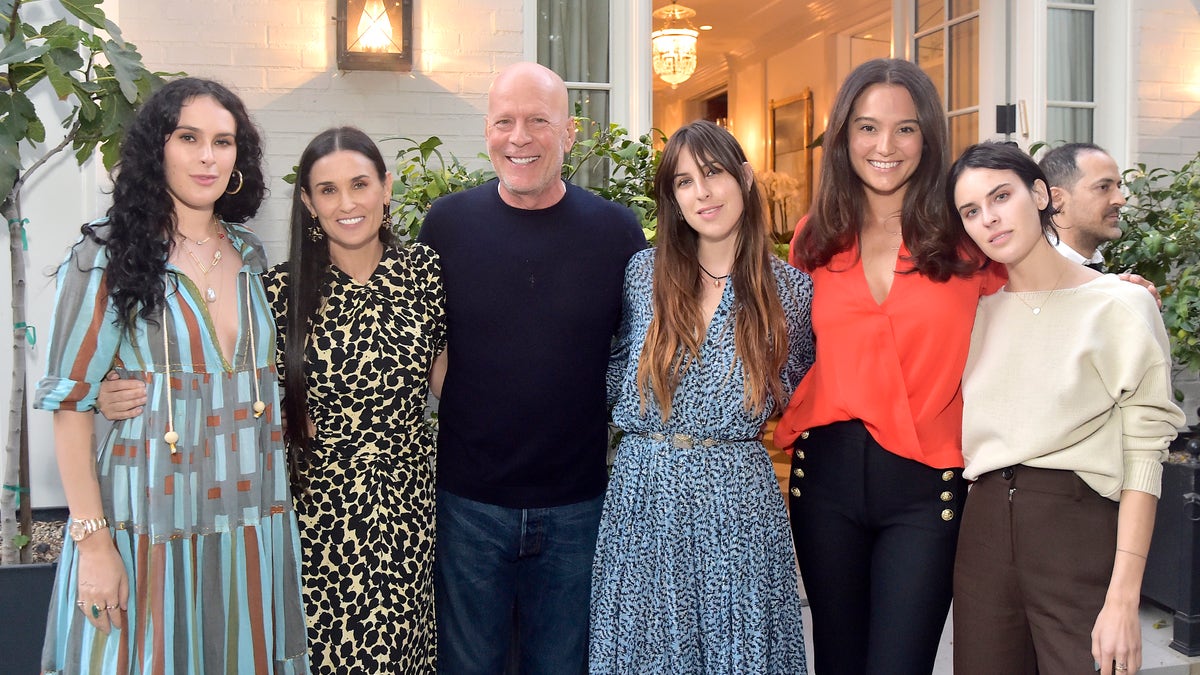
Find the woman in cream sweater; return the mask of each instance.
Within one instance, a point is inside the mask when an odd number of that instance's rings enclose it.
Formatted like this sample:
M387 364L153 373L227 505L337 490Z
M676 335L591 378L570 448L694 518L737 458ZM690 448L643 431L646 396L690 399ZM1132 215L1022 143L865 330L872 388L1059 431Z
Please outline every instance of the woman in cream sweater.
M955 672L1056 673L1133 673L1141 666L1141 646L1138 604L1166 449L1185 417L1171 399L1167 337L1153 297L1143 289L1069 261L1053 249L1050 201L1045 177L1032 158L1011 145L985 144L969 147L952 167L946 189L949 204L984 255L1008 268L1009 282L1000 292L980 300L963 381L965 478L976 481L967 497L957 554L954 584Z

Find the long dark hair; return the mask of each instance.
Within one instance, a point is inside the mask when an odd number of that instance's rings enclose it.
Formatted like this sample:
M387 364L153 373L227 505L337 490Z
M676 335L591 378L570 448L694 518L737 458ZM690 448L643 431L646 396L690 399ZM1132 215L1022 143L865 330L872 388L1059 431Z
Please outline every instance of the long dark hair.
M737 228L735 254L730 280L736 292L735 354L743 366L745 409L758 412L766 405L769 394L778 405L786 399L778 376L787 356L787 331L772 262L771 243L764 202L756 181L743 179L746 156L736 139L725 129L703 119L678 129L667 143L653 182L659 213L653 281L653 314L638 365L637 382L643 411L651 393L657 397L663 421L670 416L674 392L686 368L698 357L705 329L701 311L697 233L685 222L675 195L674 179L682 153L689 153L702 169L719 169L732 175L741 187L744 209Z
M165 142L177 127L182 106L197 97L208 96L232 114L236 123L235 137L237 156L234 168L242 174L242 187L236 194L224 194L215 203L214 210L224 221L242 223L255 215L266 193L262 167L262 145L260 136L240 99L222 84L209 80L187 77L169 82L151 96L140 109L121 145L119 162L114 170L113 202L107 213L110 226L104 238L93 225L83 225L82 234L107 247L106 283L120 326L128 331L138 316L145 320L154 321L166 295L166 263L172 249L177 227L173 201L168 191L164 163Z
M381 181L386 177L387 169L377 145L361 130L351 127L339 127L325 130L312 139L302 153L297 170L292 199L287 294L286 336L284 344L285 390L282 404L286 414L285 437L291 448L294 483L301 474L297 469L313 460L309 444L306 367L306 352L310 330L327 293L325 286L329 278L330 257L327 239L309 237L321 227L302 200L302 195L309 193L312 168L317 161L337 151L345 150L360 154L372 163ZM384 216L378 236L385 247L394 245L395 237L390 228L390 218L384 205Z
M947 123L937 91L929 77L916 64L898 59L874 59L859 66L848 76L838 92L824 139L820 186L809 219L798 236L795 250L803 268L810 271L829 263L834 255L852 248L858 239L865 206L864 187L851 162L849 148L850 120L855 104L868 88L876 84L898 85L907 90L915 104L922 137L922 156L917 168L909 179L903 200L901 219L904 240L910 255L908 259L916 271L936 281L944 281L953 276L968 276L978 270L981 261L963 257L966 234L951 222L942 197L948 160L948 140Z
M1036 181L1040 180L1047 191L1047 206L1039 210L1039 219L1044 235L1052 242L1056 242L1057 234L1051 218L1056 212L1049 197L1049 183L1041 167L1027 154L1012 144L993 142L985 142L968 147L953 164L948 175L945 196L946 204L957 224L962 225L955 201L955 190L957 183L967 169L986 169L1013 172L1032 193Z

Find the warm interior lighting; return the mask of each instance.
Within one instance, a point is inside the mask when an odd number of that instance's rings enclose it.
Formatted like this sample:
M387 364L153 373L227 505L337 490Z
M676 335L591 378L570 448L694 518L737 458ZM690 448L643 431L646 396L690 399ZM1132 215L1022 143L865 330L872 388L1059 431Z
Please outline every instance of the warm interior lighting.
M392 27L382 0L369 0L362 12L357 29L357 39L351 48L358 48L363 51L375 52L392 50L400 51L392 42Z
M696 14L694 10L674 3L654 11L653 17L665 20L662 29L652 32L652 46L653 68L656 75L674 87L690 78L695 71L697 64L697 42L698 32L685 23L680 23Z
M412 0L337 0L337 59L339 70L385 70L408 71L412 69Z

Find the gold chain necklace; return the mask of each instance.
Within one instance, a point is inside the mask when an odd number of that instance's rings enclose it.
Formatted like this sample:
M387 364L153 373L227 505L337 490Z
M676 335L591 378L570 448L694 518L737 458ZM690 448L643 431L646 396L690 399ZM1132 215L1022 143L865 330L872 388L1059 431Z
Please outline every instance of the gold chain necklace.
M187 244L185 239L183 245L185 251L202 275L206 288L204 291L204 298L207 303L211 304L217 300L217 294L214 288L209 282L208 275L220 262L222 258L222 253L219 247L215 251L211 261L205 268L205 264L200 261Z
M1021 303L1031 310L1033 315L1039 315L1042 309L1058 289L1059 284L1068 268L1064 266L1053 286L1041 303L1035 306L1030 304L1022 297L1021 292L1015 292L1014 294Z

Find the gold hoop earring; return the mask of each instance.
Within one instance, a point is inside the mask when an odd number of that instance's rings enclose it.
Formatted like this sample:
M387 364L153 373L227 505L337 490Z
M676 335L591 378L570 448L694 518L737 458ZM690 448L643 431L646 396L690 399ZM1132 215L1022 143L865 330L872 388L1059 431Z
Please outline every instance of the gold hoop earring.
M239 193L244 186L244 182L242 173L240 170L234 169L231 173L231 179L235 173L237 178L238 183L237 188L231 191L227 189L225 192L226 195L235 195Z

